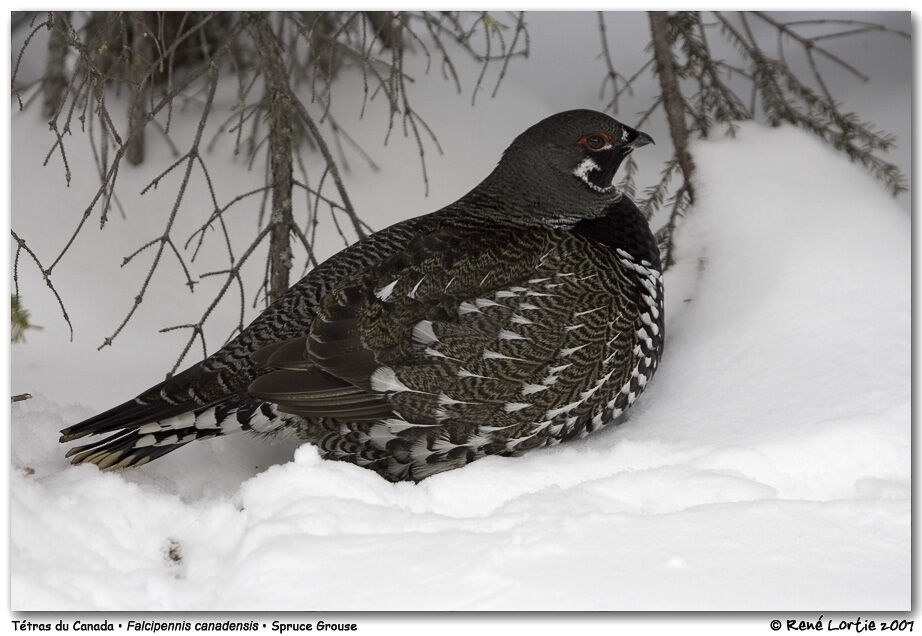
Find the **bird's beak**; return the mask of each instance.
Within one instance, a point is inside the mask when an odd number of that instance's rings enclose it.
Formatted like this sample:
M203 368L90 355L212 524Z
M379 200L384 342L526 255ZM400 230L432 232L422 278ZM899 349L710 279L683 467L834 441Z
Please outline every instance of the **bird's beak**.
M655 144L654 140L647 134L637 130L631 129L626 146L632 149L634 149L651 144Z

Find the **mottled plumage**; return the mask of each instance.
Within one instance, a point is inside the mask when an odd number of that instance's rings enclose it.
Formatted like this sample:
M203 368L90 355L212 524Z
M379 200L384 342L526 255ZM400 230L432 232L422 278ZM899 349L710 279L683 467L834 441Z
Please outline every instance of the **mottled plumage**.
M515 139L492 174L457 202L432 214L398 223L341 252L309 273L228 345L200 363L118 407L63 431L61 442L108 432L110 437L70 450L74 462L93 462L102 467L140 465L194 440L242 429L268 434L287 429L318 446L325 458L354 462L393 480L418 480L491 454L512 455L586 435L617 419L643 390L659 364L663 340L663 294L658 251L648 225L632 201L610 185L623 157L651 139L603 114L590 111L568 111L540 122Z

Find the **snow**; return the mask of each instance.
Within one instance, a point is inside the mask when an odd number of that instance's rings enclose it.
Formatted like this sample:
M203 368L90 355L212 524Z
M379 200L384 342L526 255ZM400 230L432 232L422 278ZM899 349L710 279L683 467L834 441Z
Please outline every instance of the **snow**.
M910 250L908 214L861 170L797 130L744 125L737 138L697 143L698 201L680 229L678 264L666 274L667 348L660 370L623 425L570 444L513 459L489 458L414 485L392 484L351 464L322 461L309 444L295 450L293 461L280 463L284 450L243 438L195 444L139 470L103 473L90 466L67 467L56 441L56 430L93 412L40 397L14 405L11 486L11 607L32 610L310 610L480 610L849 609L902 611L910 608Z

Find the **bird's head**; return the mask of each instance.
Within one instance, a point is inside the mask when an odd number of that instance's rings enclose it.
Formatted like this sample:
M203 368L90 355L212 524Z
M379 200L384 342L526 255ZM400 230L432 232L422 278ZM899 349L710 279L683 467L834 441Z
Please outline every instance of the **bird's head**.
M537 123L518 136L505 152L497 169L506 183L515 182L517 192L533 192L534 210L560 215L561 225L574 217L591 218L598 215L621 196L612 182L623 160L635 149L654 142L650 136L626 125L603 113L589 110L573 110L556 114Z

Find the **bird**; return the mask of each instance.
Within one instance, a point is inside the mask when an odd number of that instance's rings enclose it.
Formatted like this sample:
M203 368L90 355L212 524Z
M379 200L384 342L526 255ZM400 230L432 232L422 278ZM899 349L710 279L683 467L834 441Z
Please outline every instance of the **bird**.
M663 280L658 246L646 219L631 198L612 183L617 170L631 152L654 141L650 136L601 112L583 109L557 113L529 127L512 141L491 173L462 198L434 212L394 224L351 245L310 271L219 351L122 404L61 431L62 444L93 434L95 441L71 448L66 454L74 464L91 463L102 469L141 466L191 442L245 430L265 437L288 432L317 446L323 459L346 461L374 471L387 480L415 482L490 455L511 456L583 437L617 421L643 391L660 365L664 340Z

